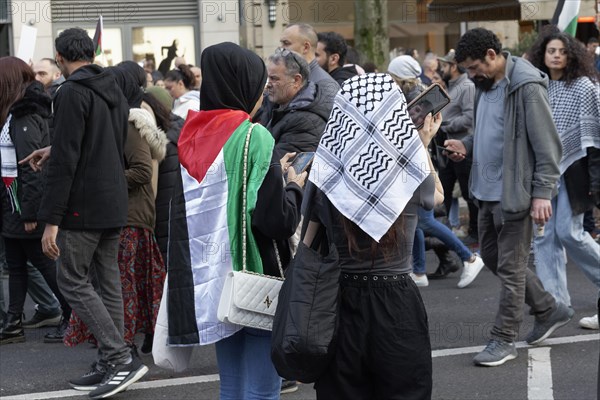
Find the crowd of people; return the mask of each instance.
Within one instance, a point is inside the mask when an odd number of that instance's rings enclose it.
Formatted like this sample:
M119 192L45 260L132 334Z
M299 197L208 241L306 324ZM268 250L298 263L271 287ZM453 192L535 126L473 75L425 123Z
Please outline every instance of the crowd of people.
M462 269L458 289L471 285L485 265L501 280L500 300L488 343L472 362L493 368L517 357L516 340L527 304L536 321L525 341L536 346L573 318L566 273L567 256L600 291L600 247L596 227L586 222L595 206L600 208L600 77L594 39L587 45L549 25L522 58L509 54L494 33L480 27L466 32L444 57L427 52L422 63L415 49L392 59L384 74L358 56L338 32L318 32L308 24L292 24L281 33L281 47L265 59L230 42L204 48L199 68L175 58L175 68L128 61L107 68L94 64L94 45L84 29L70 28L55 39L56 58L45 58L29 65L14 57L0 57L0 137L2 244L9 289L7 298L0 287L0 345L26 341L25 329L55 327L43 339L71 346L92 341L99 351L89 371L68 381L73 389L87 391L92 399L111 397L143 377L149 370L138 355L136 335L143 334L141 353L153 352L155 327L162 298L169 313L169 345L182 347L215 344L220 377L220 399L273 399L297 389L296 381L282 381L270 360L271 331L227 324L216 317L227 272L244 269L280 278L294 257L293 240L303 219L308 221L304 241L308 246L321 225L338 251L341 274L338 336L333 360L315 384L317 398L431 398L433 381L427 314L418 289ZM446 108L416 124L407 106L431 85L442 85L452 101ZM316 152L311 171L296 171L289 161L302 152ZM431 248L440 259L436 271L427 274L424 253ZM28 293L37 308L29 320L24 320L24 306ZM583 328L599 329L597 314L578 321Z

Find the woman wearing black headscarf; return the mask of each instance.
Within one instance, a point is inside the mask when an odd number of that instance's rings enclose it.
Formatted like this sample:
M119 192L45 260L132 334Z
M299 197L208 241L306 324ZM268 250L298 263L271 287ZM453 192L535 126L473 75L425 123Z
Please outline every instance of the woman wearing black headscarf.
M205 79L201 89L201 112L189 114L178 142L181 180L172 201L169 245L168 276L169 344L181 346L215 343L220 375L220 399L279 399L280 380L270 360L271 332L220 322L217 317L217 310L226 275L233 270L241 270L244 262L248 271L279 277L291 258L286 240L293 235L300 221L300 206L306 173L297 176L291 167L288 171L287 184L282 186L282 163L273 157L274 141L272 136L263 126L251 124L250 119L260 106L267 75L264 63L257 55L232 43L222 43L203 50L201 65ZM244 155L246 145L248 150L247 164ZM244 167L248 174L244 185ZM246 186L246 200L242 193Z

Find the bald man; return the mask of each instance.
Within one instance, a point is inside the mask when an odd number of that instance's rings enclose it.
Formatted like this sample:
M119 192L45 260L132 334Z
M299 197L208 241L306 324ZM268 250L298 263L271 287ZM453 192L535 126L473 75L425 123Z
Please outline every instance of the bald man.
M289 25L283 32L280 37L281 48L284 48L299 54L304 58L309 65L310 72L309 77L309 82L314 82L322 93L323 100L329 104L333 105L333 100L340 88L338 83L325 71L319 65L316 58L316 52L318 40L316 31L311 25L301 23ZM266 126L270 122L273 115L274 104L272 104L267 96L265 96L261 107L254 117L254 121Z
M65 80L55 61L50 58L43 58L37 62L32 66L35 74L35 79L44 85L45 90L51 97L55 93L57 89Z
M339 89L338 83L325 71L319 65L316 58L316 53L318 42L318 38L317 33L311 25L298 23L290 25L283 31L280 37L280 43L282 47L300 54L309 64L310 70L310 81L314 82L322 86L327 85L326 91L333 98Z

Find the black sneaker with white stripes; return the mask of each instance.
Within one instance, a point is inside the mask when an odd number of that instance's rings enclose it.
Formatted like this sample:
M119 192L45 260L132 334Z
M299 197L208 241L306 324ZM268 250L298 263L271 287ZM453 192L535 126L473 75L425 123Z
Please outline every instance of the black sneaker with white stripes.
M131 385L143 377L148 371L148 367L144 365L138 357L132 354L132 360L129 364L115 365L109 365L108 370L102 383L96 389L89 393L89 397L92 399L102 399L110 397L125 390Z
M90 370L86 373L80 377L69 380L69 384L73 389L83 391L91 391L96 389L102 382L107 372L107 365L102 362L94 362Z

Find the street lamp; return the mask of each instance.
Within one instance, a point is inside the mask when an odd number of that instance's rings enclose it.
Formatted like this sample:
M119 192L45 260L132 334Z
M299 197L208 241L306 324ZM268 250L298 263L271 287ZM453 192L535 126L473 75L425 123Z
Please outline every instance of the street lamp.
M268 7L268 20L271 27L274 27L276 22L277 12L277 0L266 0L266 4Z

